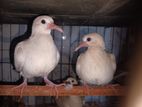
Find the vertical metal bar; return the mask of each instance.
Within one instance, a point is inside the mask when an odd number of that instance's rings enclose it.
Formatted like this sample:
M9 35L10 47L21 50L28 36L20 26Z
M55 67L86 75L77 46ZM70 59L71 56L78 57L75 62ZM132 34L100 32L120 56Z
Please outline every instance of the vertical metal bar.
M69 35L70 39L69 48L69 56L68 69L68 74L70 77L71 71L70 72L71 65L71 36L72 30L72 26L70 26L70 34Z
M2 32L1 35L1 59L2 57L1 62L1 70L2 80L3 82L3 25L2 23L1 32Z
M63 65L62 61L62 57L63 45L63 40L61 38L61 46L60 59L60 82L62 82L62 63ZM63 29L63 26L62 27Z
M11 66L10 61L9 59L9 63L10 73L10 81L12 81L12 72L11 74L12 70L11 72ZM10 26L10 44L11 42L11 34L12 36L11 31L11 23ZM10 47L10 46L9 45L9 47ZM10 53L10 52L9 51L9 53Z
M1 64L0 62L1 68L1 78L3 81L3 24L1 24Z
M112 29L112 34L111 32L112 36L112 41L111 52L113 52L114 43L113 45L114 39L114 26Z
M20 24L17 25L19 25L18 28L18 36L22 36L20 34ZM19 75L19 80L21 77L21 75Z
M96 33L98 33L98 26L96 26Z
M51 34L53 37L54 42L55 42L55 38L54 31L52 31ZM53 71L51 74L51 78L53 81Z
M81 28L80 27L82 26L79 26L79 30L78 41L77 40L78 44L77 42L78 46L81 40ZM79 56L80 52L80 51L81 50L77 51L77 56Z
M105 37L106 37L105 33L106 31L106 27L104 27L103 36L105 44L106 46L106 41Z
M121 29L120 32L120 39L119 43L120 41L119 45L120 43L119 49L120 47L119 51L118 60L119 64L121 60L122 49L121 44L123 43L122 39L123 31L122 29L124 28L119 28Z
M106 35L107 37L106 32L106 27L104 25L103 35L102 35L104 39L105 45L105 49L106 47ZM101 97L102 96L98 96L98 100L100 104L101 102L102 97L103 98L106 99L105 96Z

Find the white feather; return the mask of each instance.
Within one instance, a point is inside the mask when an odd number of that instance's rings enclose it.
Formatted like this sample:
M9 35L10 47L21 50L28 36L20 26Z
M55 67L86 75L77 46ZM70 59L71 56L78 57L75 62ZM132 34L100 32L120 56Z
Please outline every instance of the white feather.
M113 78L114 72L115 74L116 64L114 55L108 53L100 46L98 45L100 44L95 44L94 40L93 43L89 44L88 42L88 45L91 45L85 53L83 53L78 57L76 69L77 73L82 80L86 83L90 84L101 85L109 83ZM95 43L100 43L102 42L104 44L102 41L100 42L101 39L96 38L99 36L95 36L94 37L97 41L97 39L99 40ZM91 38L93 38L93 35L96 35L94 34L90 34ZM88 34L87 37L89 37Z
M48 27L41 24L37 25L34 23L40 23L40 21L43 18L45 19L49 17L41 17L40 16L40 20L39 17L38 20L34 21L32 34L31 34L30 38L26 40L21 42L16 46L14 56L16 69L21 72L21 75L26 78L36 77L38 76L45 77L43 76L48 76L49 73L54 69L57 64L59 60L59 53L55 45L52 37L50 34L50 30L49 30L45 27ZM44 30L45 28L45 32ZM37 29L38 28L40 29Z

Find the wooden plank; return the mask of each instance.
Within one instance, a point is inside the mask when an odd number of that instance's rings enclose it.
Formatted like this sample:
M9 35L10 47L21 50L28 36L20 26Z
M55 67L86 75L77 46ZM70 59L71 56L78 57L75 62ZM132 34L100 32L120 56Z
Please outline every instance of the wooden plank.
M130 16L131 17L125 16L100 16L94 17L90 16L76 15L68 16L70 15L50 15L55 18L57 24L60 25L77 26L84 26L88 25L93 26L129 26L133 25L133 22L138 22L138 20L141 21L139 15L138 17ZM39 15L40 14L29 14L31 13L23 15L18 13L7 13L5 14L4 12L2 19L1 21L0 19L0 24L6 23L15 24L29 24L33 18Z
M139 3L140 2L131 2L131 0L116 0L118 1L112 0L92 0L81 0L69 1L63 0L59 2L58 2L55 0L44 0L41 2L37 0L24 1L14 0L15 1L9 0L3 0L3 3L1 7L1 17L2 15L0 22L7 23L11 22L16 23L23 23L28 22L29 19L34 17L40 14L48 14L53 16L57 19L58 19L60 23L64 24L67 23L72 24L76 24L76 23L80 25L81 24L94 24L111 23L115 25L115 23L120 24L124 24L127 22L128 24L133 22L133 21L129 19L133 19L135 21L134 19L139 18L140 20L140 17L137 17L134 14L137 9L138 9ZM121 13L125 13L125 15L123 14ZM136 15L138 16L140 14ZM22 5L25 4L27 5ZM112 13L114 14L109 14ZM122 14L117 14L120 13Z
M73 95L84 96L88 95L95 96L124 96L125 94L125 87L121 86L110 86L112 87L106 86L100 86L96 87L94 86L88 87L88 91L86 91L86 87L82 86L75 86L71 89L69 90L65 89L62 85L61 87L57 87L59 97L60 96L66 96ZM22 95L25 96L56 96L56 94L52 87L45 86L29 85L24 89L24 90ZM13 89L11 89L17 86L15 85L0 85L0 95L3 96L19 96L21 91L21 88Z

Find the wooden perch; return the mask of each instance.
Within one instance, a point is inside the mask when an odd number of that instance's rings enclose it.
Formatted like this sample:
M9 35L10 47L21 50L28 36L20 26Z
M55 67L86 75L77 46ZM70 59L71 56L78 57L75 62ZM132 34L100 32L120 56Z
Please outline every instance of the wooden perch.
M94 86L88 87L88 92L86 91L86 87L82 86L74 86L73 88L69 90L65 89L65 87L60 87L56 88L58 89L58 95L61 96L67 96L72 95L85 96L89 95L94 96L123 96L125 92L124 89L124 87L120 86L110 86L112 87L104 86L96 87ZM21 95L26 96L55 96L56 94L55 90L53 90L55 89L47 86L45 86L30 85L25 88L24 87L23 94ZM0 96L20 96L21 88L12 89L17 86L15 85L0 85Z

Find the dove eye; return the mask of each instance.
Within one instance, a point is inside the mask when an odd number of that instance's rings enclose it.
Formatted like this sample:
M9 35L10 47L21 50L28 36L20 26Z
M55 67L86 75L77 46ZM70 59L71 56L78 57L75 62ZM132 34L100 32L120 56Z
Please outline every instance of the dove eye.
M91 38L87 38L87 41L91 41Z
M44 24L47 22L45 20L41 20L41 23Z
M72 84L74 81L75 80L72 80Z

